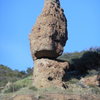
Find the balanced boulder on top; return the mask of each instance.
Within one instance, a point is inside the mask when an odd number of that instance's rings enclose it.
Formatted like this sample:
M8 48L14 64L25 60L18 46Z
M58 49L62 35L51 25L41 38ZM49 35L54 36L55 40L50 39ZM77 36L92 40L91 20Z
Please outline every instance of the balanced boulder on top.
M40 58L56 58L62 54L63 52L63 48L65 45L67 38L68 40L67 33L67 21L65 16L64 13L63 9L60 8L60 4L59 0L45 0L44 6L43 10L41 14L38 18L33 28L32 27L32 31L30 35L30 43L32 56L34 60Z

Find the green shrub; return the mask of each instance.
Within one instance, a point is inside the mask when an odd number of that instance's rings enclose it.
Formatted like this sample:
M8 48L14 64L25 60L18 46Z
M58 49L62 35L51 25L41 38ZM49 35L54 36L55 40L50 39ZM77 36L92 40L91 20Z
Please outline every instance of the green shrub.
M94 94L100 94L100 88L96 86L92 85L89 85L90 89L91 87L91 92Z
M0 87L4 86L9 82L14 82L21 79L25 77L26 75L25 71L12 70L12 69L6 66L0 64Z
M81 73L81 74L84 73L85 73L89 70L96 69L97 71L100 67L100 55L99 51L100 49L96 50L98 49L94 50L96 49L92 50L90 50L79 52L68 53L61 55L63 56L58 57L58 59L66 61L69 61L70 65L70 67L68 71L75 71L75 70Z
M28 77L22 79L15 82L15 84L19 85L23 87L28 87L32 86L32 76L28 76Z
M87 75L89 76L98 75L99 71L95 70L88 70L88 74Z
M32 86L28 88L32 90L34 91L37 91L38 89L36 87Z
M10 86L3 92L8 93L17 91L21 88L23 88L19 85L14 84Z
M67 82L71 84L75 84L80 81L77 79L72 79Z

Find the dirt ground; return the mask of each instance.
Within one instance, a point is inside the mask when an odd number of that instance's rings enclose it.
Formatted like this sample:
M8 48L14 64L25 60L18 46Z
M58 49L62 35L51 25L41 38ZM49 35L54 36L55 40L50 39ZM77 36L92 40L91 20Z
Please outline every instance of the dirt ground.
M73 95L69 94L71 95L65 94L60 94L62 93L58 94L60 93L57 94L56 92L55 94L51 94L37 95L24 95L26 94L22 95L17 95L10 97L6 97L2 100L100 100L100 95Z

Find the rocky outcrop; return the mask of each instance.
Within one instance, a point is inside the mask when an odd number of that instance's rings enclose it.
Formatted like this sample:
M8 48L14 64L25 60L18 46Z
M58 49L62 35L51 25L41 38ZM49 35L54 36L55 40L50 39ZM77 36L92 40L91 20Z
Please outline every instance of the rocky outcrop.
M67 38L68 40L67 33L67 21L65 16L63 12L64 12L62 8L61 10L59 3L57 2L60 0L45 0L45 2L43 10L41 14L38 18L35 25L34 26L30 35L30 44L32 56L34 60L40 58L45 58L43 57L50 58L55 58L59 56L63 53L63 48L65 45Z
M56 60L55 59L63 53L63 48L65 45L68 38L67 31L67 21L65 16L64 13L63 9L60 8L60 4L59 0L45 0L44 6L43 10L41 14L38 18L36 22L36 23L32 29L32 31L29 37L30 37L30 44L31 52L34 62L34 74L33 76L34 80L33 85L38 88L42 88L53 87L51 86L57 87L66 88L63 81L64 77L65 77L66 71L67 70L69 66L68 62L64 62Z
M44 58L42 59L35 60L34 65L35 65L34 68L34 74L33 79L34 77L34 83L33 81L34 86L36 86L38 88L42 88L53 87L51 86L65 88L67 87L65 86L63 80L69 65L68 66L68 62L58 61L57 60L45 59Z
M99 76L95 75L94 76L86 77L87 78L82 78L80 81L84 83L85 85L89 86L93 85L91 86L100 86L100 81Z

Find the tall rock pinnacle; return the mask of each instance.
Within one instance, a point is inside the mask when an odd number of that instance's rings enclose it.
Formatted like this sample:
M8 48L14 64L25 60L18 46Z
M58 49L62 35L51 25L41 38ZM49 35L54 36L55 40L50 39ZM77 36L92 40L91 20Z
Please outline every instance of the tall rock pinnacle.
M67 38L68 40L67 33L67 21L65 16L64 13L63 9L60 8L60 4L59 0L45 0L44 5L44 6L43 10L41 14L37 19L36 24L34 26L30 35L30 43L32 56L34 60L40 58L56 58L62 54L63 52L63 48L65 45Z
M63 48L65 45L68 38L67 27L67 21L65 16L64 13L63 9L60 8L60 4L59 0L45 0L44 5L44 7L42 12L39 17L38 17L36 22L34 26L30 35L30 44L31 52L34 62L34 67L33 78L34 80L33 85L38 88L44 88L53 87L51 86L57 87L66 88L66 87L63 81L65 76L66 76L66 70L67 70L69 66L68 62L66 62L57 60L55 59L63 53Z

